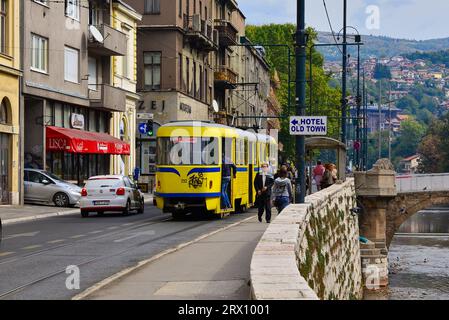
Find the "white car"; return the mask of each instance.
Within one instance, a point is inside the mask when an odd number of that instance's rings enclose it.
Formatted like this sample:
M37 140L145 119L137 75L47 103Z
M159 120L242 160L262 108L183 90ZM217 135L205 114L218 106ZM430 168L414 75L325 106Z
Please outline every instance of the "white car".
M97 176L89 178L85 186L81 192L81 198L79 203L82 217L88 217L90 212L96 212L100 214L111 211L118 211L123 213L123 215L128 215L130 211L135 210L141 215L144 211L144 197L142 193L138 188L136 184L131 181L128 177L117 175L109 175L105 176Z

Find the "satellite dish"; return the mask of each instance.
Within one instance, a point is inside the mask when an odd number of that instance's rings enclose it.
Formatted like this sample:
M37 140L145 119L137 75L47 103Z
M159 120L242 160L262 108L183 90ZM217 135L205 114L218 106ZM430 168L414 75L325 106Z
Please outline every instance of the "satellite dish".
M100 32L95 26L91 25L89 28L91 34L96 41L100 43L103 43L104 39L103 35Z
M212 105L214 112L218 113L216 112L219 112L219 106L217 101L215 100L214 99Z

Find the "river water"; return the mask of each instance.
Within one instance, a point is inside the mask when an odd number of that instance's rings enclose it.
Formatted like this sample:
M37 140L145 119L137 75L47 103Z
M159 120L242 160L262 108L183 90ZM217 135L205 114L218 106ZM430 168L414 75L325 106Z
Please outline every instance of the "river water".
M404 223L394 238L389 251L389 278L390 284L388 289L379 291L375 293L366 293L365 299L386 300L449 300L449 207L435 207L430 209L419 212Z

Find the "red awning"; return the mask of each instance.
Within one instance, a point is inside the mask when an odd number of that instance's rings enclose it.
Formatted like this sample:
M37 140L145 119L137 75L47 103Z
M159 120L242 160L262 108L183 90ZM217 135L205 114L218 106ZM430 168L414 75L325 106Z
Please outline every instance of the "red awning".
M71 153L93 154L130 155L130 145L108 134L104 133L91 132L73 129L48 126L46 128L46 150L55 152L55 151Z

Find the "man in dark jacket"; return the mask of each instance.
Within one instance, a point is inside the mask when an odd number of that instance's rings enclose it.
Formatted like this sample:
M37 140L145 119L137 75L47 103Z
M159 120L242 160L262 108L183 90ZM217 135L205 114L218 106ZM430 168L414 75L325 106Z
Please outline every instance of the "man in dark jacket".
M259 222L262 222L262 217L265 210L266 216L266 222L270 224L271 218L271 200L270 202L271 195L271 191L274 181L273 176L269 172L269 167L267 163L263 163L262 166L262 171L257 174L255 178L254 185L257 194L256 201L258 208L258 216Z

